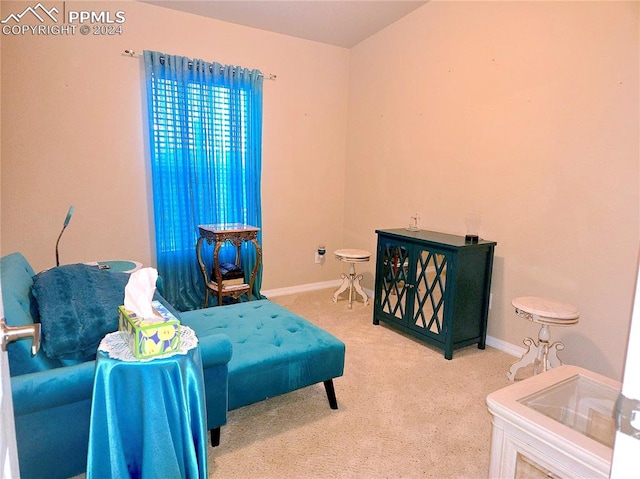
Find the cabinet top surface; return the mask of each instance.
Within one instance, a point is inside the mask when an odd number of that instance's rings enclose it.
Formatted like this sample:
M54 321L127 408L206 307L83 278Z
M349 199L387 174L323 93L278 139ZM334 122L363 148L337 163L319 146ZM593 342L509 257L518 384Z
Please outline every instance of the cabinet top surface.
M426 230L410 231L404 228L396 229L384 229L376 230L376 234L381 234L398 237L406 239L421 241L450 246L458 248L495 246L497 243L492 241L481 239L476 243L467 243L464 236L455 235Z

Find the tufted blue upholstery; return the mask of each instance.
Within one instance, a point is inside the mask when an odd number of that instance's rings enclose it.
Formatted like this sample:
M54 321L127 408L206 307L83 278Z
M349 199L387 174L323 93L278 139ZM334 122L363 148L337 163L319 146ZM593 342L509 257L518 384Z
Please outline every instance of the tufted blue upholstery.
M326 331L284 308L267 300L255 301L182 313L183 321L188 323L199 337L222 333L230 338L233 351L229 364L229 410L234 409L320 382L343 376L345 349L344 343Z

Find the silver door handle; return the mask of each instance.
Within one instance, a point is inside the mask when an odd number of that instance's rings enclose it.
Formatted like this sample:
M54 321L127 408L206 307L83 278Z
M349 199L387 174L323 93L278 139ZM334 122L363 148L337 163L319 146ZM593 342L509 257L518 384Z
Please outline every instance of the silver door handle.
M33 340L31 350L32 355L34 355L38 352L40 345L40 324L36 323L29 325L12 327L7 325L3 317L0 322L1 347L3 351L7 350L7 344L21 338L33 337Z

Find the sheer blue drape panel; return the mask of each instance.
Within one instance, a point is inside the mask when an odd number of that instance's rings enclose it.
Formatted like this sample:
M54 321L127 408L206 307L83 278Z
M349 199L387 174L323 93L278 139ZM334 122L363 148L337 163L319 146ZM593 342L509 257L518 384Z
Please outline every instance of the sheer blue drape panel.
M145 50L144 55L147 89L157 258L158 270L163 279L165 298L180 311L201 307L204 299L204 284L197 264L195 250L199 224L230 223L244 223L261 227L261 194L260 190L262 127L262 75L259 71ZM256 258L252 245L244 244L242 252L242 263L246 274L250 273ZM224 260L232 260L235 248L225 247L220 257ZM256 279L253 294L260 298L261 268Z

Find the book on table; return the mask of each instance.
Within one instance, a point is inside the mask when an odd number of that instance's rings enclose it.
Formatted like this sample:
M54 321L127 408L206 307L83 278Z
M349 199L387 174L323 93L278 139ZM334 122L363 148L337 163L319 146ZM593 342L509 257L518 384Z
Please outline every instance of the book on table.
M244 273L241 267L233 263L225 262L220 264L219 269L221 275L222 283L223 288L229 286L244 284ZM214 268L211 275L211 280L215 283L217 279Z

